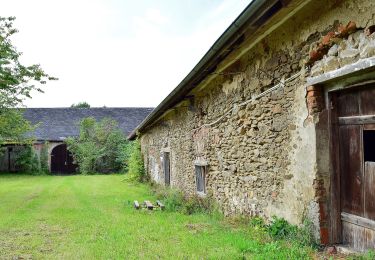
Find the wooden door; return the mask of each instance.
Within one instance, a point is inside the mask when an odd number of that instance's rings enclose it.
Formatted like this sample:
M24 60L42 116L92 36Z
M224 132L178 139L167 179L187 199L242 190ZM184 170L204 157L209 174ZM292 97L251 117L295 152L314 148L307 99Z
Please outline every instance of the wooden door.
M65 172L66 154L66 145L62 145L59 145L54 148L53 149L51 153L51 172L54 173L63 173Z
M63 144L59 145L54 148L53 149L51 153L51 173L69 174L74 173L76 170L77 166L78 165L74 164L73 159L71 154L67 149L67 148L66 144Z
M169 186L170 184L170 153L168 152L164 152L163 157L163 168L165 181L165 185Z
M342 242L356 250L362 251L375 248L375 104L374 100L375 96L375 86L361 87L363 88L339 92L334 94L335 106L337 116L338 128L338 143L339 163L337 171L339 173L340 185L340 203L342 236Z

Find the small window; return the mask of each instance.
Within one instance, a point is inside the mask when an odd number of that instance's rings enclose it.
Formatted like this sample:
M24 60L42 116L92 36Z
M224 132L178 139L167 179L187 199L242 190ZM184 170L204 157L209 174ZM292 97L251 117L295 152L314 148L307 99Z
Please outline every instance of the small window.
M375 162L375 130L364 130L363 133L363 137L364 155L364 159L365 163L367 161Z
M200 193L206 193L206 170L207 170L206 166L201 166L197 165L195 166L196 182L197 192Z
M170 185L170 153L168 152L164 152L163 155L163 167L164 175L165 185L168 186Z

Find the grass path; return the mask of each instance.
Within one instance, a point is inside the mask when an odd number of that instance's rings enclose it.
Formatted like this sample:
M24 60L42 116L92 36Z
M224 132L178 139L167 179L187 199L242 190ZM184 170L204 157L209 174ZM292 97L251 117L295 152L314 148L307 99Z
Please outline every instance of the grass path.
M131 202L136 199L140 201L147 199L155 200L146 186L122 181L124 177L119 175L99 176L69 176L65 177L51 176L16 176L6 175L0 177L0 259L133 259L283 259L299 259L308 258L311 254L311 249L267 240L262 234L245 226L235 226L203 214L198 214L189 216L174 212L146 211L134 211Z

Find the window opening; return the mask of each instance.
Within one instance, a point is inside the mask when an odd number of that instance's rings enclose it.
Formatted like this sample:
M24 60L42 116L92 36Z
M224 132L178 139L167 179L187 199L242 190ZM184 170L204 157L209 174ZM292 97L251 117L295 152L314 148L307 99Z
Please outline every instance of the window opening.
M363 133L363 137L364 155L364 159L365 163L367 161L375 162L375 130L364 130Z
M165 181L165 185L169 186L170 184L170 153L168 152L164 152L163 155L163 163L164 173Z
M206 183L205 181L206 177L206 173L207 167L205 166L201 166L197 165L195 166L196 180L196 184L197 192L202 193L206 193Z

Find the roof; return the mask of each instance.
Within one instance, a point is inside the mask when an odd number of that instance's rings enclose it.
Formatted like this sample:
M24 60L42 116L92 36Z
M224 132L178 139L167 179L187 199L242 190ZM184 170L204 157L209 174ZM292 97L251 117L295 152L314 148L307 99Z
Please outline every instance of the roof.
M79 136L79 122L84 118L89 117L93 117L98 120L105 118L111 118L117 121L121 130L127 136L154 108L145 108L142 107L138 108L26 108L24 112L24 117L33 124L39 124L32 134L38 141L61 141L68 137Z
M281 23L284 17L289 17L301 6L302 6L311 0L253 0L217 40L203 57L191 71L171 93L138 125L128 137L130 140L135 138L138 132L141 132L148 127L159 118L167 111L179 103L196 87L209 75L217 70L219 64L229 56L233 50L238 49L239 45L245 41L245 38L253 38L255 42L261 38L257 33L260 28L269 34L274 28L265 26L265 24L279 13L279 19L274 18L274 23Z

